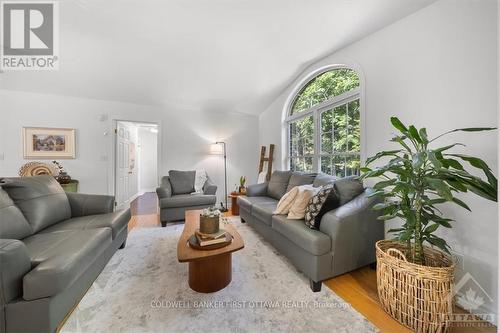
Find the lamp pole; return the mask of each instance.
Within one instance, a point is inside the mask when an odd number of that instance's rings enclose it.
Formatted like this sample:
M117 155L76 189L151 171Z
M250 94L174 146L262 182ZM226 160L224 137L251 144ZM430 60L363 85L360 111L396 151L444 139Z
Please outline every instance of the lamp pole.
M225 203L225 207L221 210L224 212L228 211L228 203L227 184L227 160L226 143L222 141L219 141L215 143L218 144L222 144L223 146L224 167L224 185Z

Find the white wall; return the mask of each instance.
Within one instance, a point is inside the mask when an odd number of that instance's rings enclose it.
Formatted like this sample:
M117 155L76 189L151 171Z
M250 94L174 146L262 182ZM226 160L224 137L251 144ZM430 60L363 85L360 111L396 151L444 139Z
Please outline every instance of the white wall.
M309 73L325 65L338 64L348 64L361 70L365 83L365 128L363 140L365 153L370 156L381 150L392 147L389 141L392 131L389 121L390 116L397 115L404 122L427 128L429 133L436 135L453 128L481 126L497 126L497 10L495 0L442 0L343 49L312 65L286 89L260 117L260 144L277 143L277 156L283 157L282 117L286 101L300 81ZM468 194L465 198L472 209L472 213L454 207L446 207L445 213L455 219L454 228L445 235L455 250L465 255L465 270L471 273L494 299L494 303L488 303L485 311L496 313L497 306L498 256L498 213L496 204ZM497 133L456 134L448 140L458 140L467 144L466 151L485 160L494 170L498 169Z
M154 191L158 184L157 169L157 133L151 132L150 128L140 127L138 129L138 136L139 144L138 148L139 170L139 192L147 192Z
M77 159L61 161L73 178L80 180L80 190L84 193L112 193L114 184L112 165L113 155L112 124L113 120L127 120L141 122L155 122L159 124L161 149L159 177L167 174L170 169L186 170L204 167L218 186L218 201L223 200L223 168L222 157L207 155L209 144L218 140L228 141L228 172L229 184L237 182L240 175L247 175L250 181L256 181L258 157L258 118L254 116L234 113L191 111L116 102L4 90L0 90L0 176L16 176L21 165L26 162L23 158L21 130L23 126L60 127L77 128Z

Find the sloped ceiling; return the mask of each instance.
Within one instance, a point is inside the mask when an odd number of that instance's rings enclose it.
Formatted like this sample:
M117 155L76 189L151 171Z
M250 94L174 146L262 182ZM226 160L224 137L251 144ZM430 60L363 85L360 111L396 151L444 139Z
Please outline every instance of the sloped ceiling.
M192 109L242 112L253 114L260 114L276 97L308 64L414 12L436 0L209 0L60 0L60 70L51 72L5 72L0 74L0 88L48 93L165 106L165 112L173 112L177 109Z

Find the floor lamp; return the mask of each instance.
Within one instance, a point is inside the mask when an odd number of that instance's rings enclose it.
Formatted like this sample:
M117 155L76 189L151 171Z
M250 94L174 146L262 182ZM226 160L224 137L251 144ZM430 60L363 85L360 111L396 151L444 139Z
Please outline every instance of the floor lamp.
M223 206L221 201L222 210L221 208L222 213L223 212L227 212L228 203L227 184L227 158L226 143L222 141L218 141L211 145L211 152L212 154L223 155L224 159L224 188L225 202L225 206Z

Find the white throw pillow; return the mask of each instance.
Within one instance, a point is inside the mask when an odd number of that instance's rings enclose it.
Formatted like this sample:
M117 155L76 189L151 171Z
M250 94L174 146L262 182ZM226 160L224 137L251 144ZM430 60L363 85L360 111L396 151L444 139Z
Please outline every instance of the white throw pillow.
M309 201L321 188L316 188L312 185L307 185L297 186L298 192L292 205L290 208L287 218L290 219L304 219L305 215L305 211Z
M200 169L195 171L195 181L194 186L195 192L191 194L202 194L203 192L203 187L205 184L208 178L205 170L204 169Z
M283 196L280 200L278 204L276 209L273 214L281 215L285 215L289 213L291 207L295 200L298 193L298 187L294 187Z

